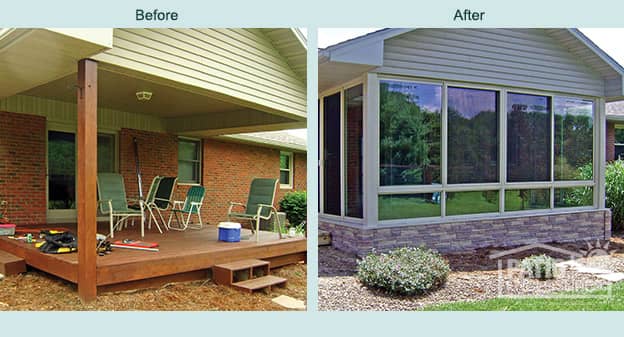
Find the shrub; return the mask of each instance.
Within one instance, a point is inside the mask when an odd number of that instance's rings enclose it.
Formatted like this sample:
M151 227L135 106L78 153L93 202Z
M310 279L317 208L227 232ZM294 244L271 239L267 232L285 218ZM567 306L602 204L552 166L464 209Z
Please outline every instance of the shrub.
M525 258L521 261L521 269L528 277L542 280L551 279L555 278L557 269L556 271L555 259L544 254L542 255L533 255L529 257Z
M390 293L402 295L419 295L440 287L446 282L450 268L447 262L439 253L423 247L417 248L407 247L393 250L388 253L377 254L373 252L360 261L358 261L357 276L361 283L368 287L382 289Z
M280 210L286 213L286 217L288 220L291 226L298 226L305 222L307 218L307 208L306 191L294 191L292 192L286 193L282 200L280 200L279 204Z
M606 207L610 208L612 213L612 226L614 230L620 229L624 229L624 161L620 160L616 160L607 164L605 173L606 189Z

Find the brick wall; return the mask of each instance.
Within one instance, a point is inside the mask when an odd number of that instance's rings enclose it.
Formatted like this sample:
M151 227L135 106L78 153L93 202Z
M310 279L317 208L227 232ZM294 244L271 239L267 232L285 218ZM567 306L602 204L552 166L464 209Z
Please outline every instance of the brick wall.
M142 182L143 195L146 196L153 178L157 175L166 176L177 176L178 164L178 148L177 137L174 135L163 133L143 131L131 129L121 129L119 133L119 172L123 175L128 198L138 198L138 187L136 171L135 156L133 138L137 139Z
M392 248L423 245L441 252L460 252L485 247L505 247L537 243L586 241L599 239L603 240L611 237L611 214L609 210L593 210L547 215L542 215L502 218L434 224L425 224L409 226L366 229L343 226L319 220L319 229L329 231L332 237L332 245L338 249L363 256L368 253L374 248L380 251L386 251Z
M607 161L611 161L615 159L615 126L613 122L607 122L606 144L606 159Z
M8 216L11 222L18 224L37 224L44 223L46 218L46 166L45 162L46 154L46 119L42 117L4 112L0 112L0 200L5 200L9 202Z
M203 213L208 222L214 224L225 220L230 201L245 203L249 192L250 183L253 178L279 178L279 150L242 144L224 142L210 139L205 139L203 145L203 184L206 188L206 194ZM294 154L293 189L278 189L275 202L276 206L285 193L294 190L305 190L306 182L306 154Z

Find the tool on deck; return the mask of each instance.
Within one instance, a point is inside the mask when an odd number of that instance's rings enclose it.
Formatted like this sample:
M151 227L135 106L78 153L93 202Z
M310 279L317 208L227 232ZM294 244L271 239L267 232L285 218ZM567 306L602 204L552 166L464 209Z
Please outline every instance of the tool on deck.
M143 201L142 180L140 166L138 148L138 142L136 138L136 137L133 138L134 148L135 162L137 179L138 183L138 187L139 199Z

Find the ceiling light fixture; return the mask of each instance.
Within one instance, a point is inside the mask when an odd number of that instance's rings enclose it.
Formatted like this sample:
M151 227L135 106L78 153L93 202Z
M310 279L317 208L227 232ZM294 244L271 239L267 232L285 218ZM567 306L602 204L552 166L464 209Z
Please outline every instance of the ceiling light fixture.
M146 91L140 91L136 92L137 101L148 101L150 100L152 96L152 92Z

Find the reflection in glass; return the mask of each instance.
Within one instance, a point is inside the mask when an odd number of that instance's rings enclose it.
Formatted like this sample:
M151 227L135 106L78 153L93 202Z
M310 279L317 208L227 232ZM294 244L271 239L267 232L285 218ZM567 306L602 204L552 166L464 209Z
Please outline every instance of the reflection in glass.
M473 191L469 192L446 192L447 199L446 204L446 215L460 215L467 214L490 213L499 212L499 191Z
M362 218L363 214L362 204L363 182L362 159L363 114L363 85L358 85L345 91L344 106L344 124L345 178L345 215L351 217Z
M97 143L97 160L98 172L102 172L109 173L115 172L115 136L112 134L98 134Z
M524 189L520 190L505 190L505 212L536 209L546 209L550 208L550 189Z
M440 183L440 137L441 86L409 82L382 80L380 86L380 185L427 185Z
M593 188L590 186L586 187L566 188L555 189L555 207L572 207L593 206Z
M593 101L567 97L555 97L554 102L555 124L555 180L592 180L593 144Z
M523 94L509 93L507 99L507 182L550 181L551 145L551 126L550 97Z
M340 141L341 137L340 124L340 114L341 94L337 93L323 98L324 109L323 118L323 181L323 208L325 214L341 215L341 205L340 188L341 184L340 153L341 146Z
M448 92L448 183L452 184L461 183L479 183L498 182L499 165L498 160L498 146L499 142L498 125L498 95L497 91L449 87Z
M48 209L76 209L76 203L75 178L76 168L75 164L76 152L75 135L72 133L56 131L48 131Z
M402 219L428 217L437 217L441 216L440 198L441 194L439 191L434 193L414 194L386 195L380 195L378 201L379 220Z

